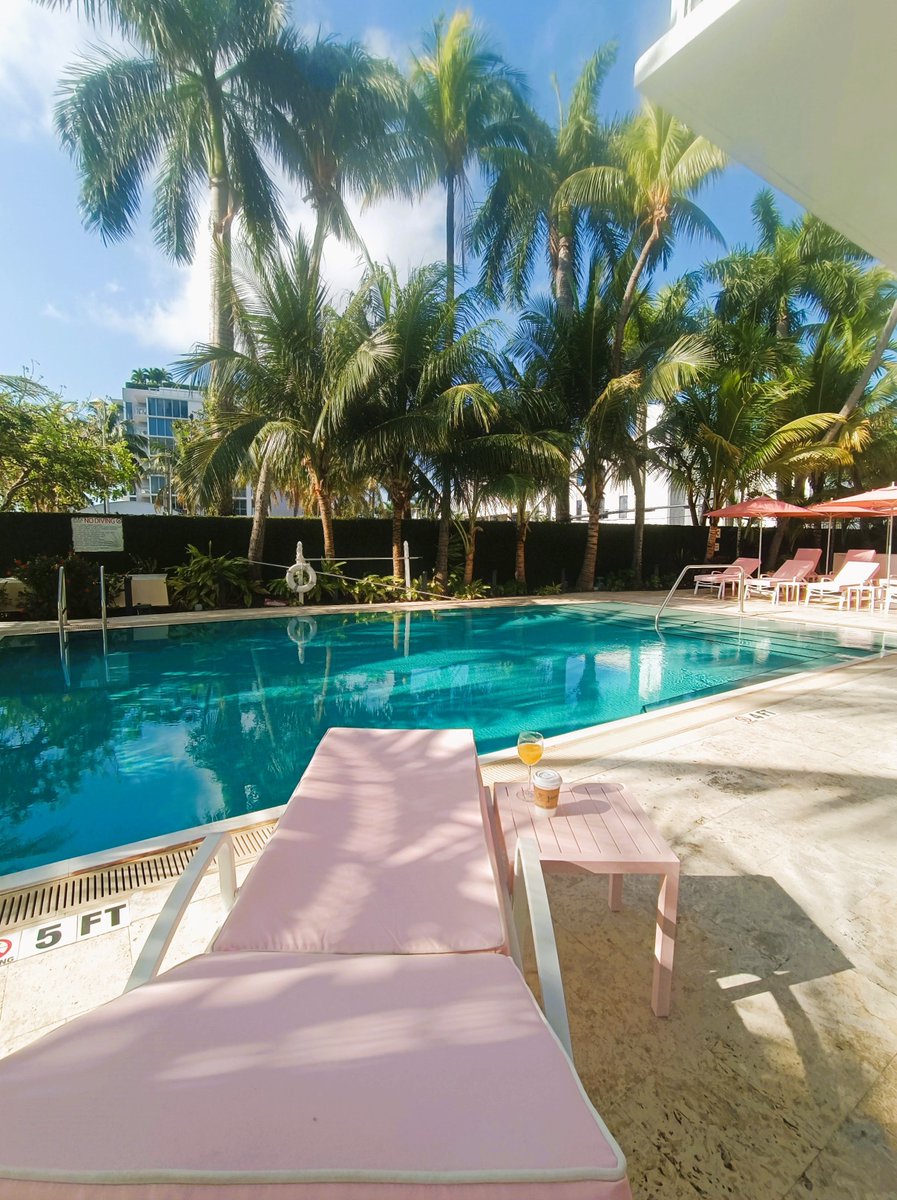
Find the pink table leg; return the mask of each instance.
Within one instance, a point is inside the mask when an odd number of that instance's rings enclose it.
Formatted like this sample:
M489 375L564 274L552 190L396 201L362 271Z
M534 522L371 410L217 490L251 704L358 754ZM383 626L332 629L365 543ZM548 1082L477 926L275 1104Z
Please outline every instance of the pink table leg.
M672 973L675 945L679 883L679 873L677 868L664 875L658 898L657 921L655 944L655 961L652 991L652 1008L656 1016L668 1016L670 1011Z
M609 907L611 911L620 911L622 907L624 877L622 873L609 874L608 901Z

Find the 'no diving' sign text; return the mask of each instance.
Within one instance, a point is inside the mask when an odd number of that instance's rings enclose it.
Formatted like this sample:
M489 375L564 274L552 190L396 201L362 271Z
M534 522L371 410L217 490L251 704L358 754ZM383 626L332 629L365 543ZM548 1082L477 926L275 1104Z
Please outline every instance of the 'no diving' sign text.
M127 926L131 923L127 901L110 904L103 908L70 915L51 921L17 930L0 933L0 967L16 961L29 958L59 946L67 945Z

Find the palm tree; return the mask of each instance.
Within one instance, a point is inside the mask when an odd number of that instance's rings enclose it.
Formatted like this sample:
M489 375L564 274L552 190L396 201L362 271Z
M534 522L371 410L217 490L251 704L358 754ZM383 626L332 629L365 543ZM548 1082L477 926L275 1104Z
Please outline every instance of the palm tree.
M837 419L833 413L815 412L791 418L789 409L794 391L799 387L796 347L788 340L784 341L766 325L745 318L736 324L707 315L705 333L713 352L713 365L697 379L686 384L667 404L665 414L653 432L657 453L671 477L685 489L694 515L702 522L709 511L758 490L776 470L796 469L804 452Z
M669 259L675 236L708 237L722 243L723 239L715 225L691 198L725 167L726 156L703 137L695 134L676 118L647 102L639 115L621 126L611 144L611 163L585 167L560 184L558 203L593 206L630 231L630 244L617 269L624 283L615 321L610 368L616 376L621 373L626 328L644 272Z
M330 396L361 389L372 376L384 351L367 340L361 312L366 297L355 297L342 315L328 308L327 296L312 265L312 253L301 232L286 251L258 264L243 296L236 287L235 311L240 347L204 346L180 361L180 375L201 384L214 367L226 407L210 415L207 434L186 445L184 474L200 501L230 483L240 470L255 470L255 510L248 556L253 561L260 559L271 493L276 486L288 488L298 475L306 479L321 517L325 558L334 559L333 497L348 474L346 456L337 431L320 420Z
M520 304L529 292L534 265L541 250L547 258L552 295L563 311L573 310L581 243L606 233L588 222L585 210L559 200L560 186L574 174L607 160L611 130L601 122L597 110L601 88L616 57L615 45L602 46L586 63L573 88L566 111L557 93L558 117L556 128L531 114L524 145L498 145L485 154L494 177L486 197L473 222L470 238L472 248L483 256L480 284L491 299L500 300L506 296Z
M75 63L61 82L55 122L62 141L77 162L81 180L81 209L84 221L108 242L119 241L132 233L146 180L154 176L153 232L156 243L178 264L193 260L201 190L206 188L211 204L210 233L214 243L210 342L227 350L233 346L233 317L231 305L231 229L238 214L252 246L268 250L285 225L277 189L266 160L287 164L278 113L303 90L295 33L286 28L283 0L218 0L201 4L180 0L149 4L137 0L37 0L48 7L77 9L93 20L104 18L138 51L136 57L101 49Z
M293 169L317 215L312 245L312 267L319 270L325 239L329 234L356 246L366 256L366 251L346 207L346 191L367 196L388 191L394 186L399 165L409 154L401 126L408 105L407 84L393 63L370 56L358 43L341 43L321 38L299 51L300 65L308 86L296 93L290 106L288 124L281 130Z
M455 297L457 200L467 198L469 169L477 161L483 174L490 172L490 152L501 145L524 146L526 123L523 79L503 62L467 12L459 11L446 23L438 19L421 55L414 59L409 133L416 152L405 165L407 186L418 194L440 182L446 193L446 297L450 305ZM440 521L435 580L444 587L448 576L448 549L451 526L451 462L445 455L440 468Z
M324 419L333 429L343 428L358 470L375 475L387 493L392 512L392 550L394 575L402 577L402 522L416 496L436 496L427 468L440 461L462 428L486 429L497 413L497 404L481 381L489 368L491 324L477 320L477 311L470 295L463 294L450 303L445 300L445 270L436 264L412 270L406 285L401 285L394 266L374 268L363 285L367 298L363 311L368 333L366 348L377 368L352 392L347 387L333 393L326 406Z
M603 46L588 60L574 86L566 112L558 92L558 121L555 129L532 113L525 146L497 146L487 154L495 178L471 228L471 246L482 255L481 287L495 301L507 296L521 304L530 286L534 264L541 249L547 255L552 295L563 313L572 313L583 244L613 246L618 232L612 224L582 208L558 200L561 184L578 172L608 160L611 129L600 121L597 110L600 90L617 54L615 45ZM570 466L568 462L555 496L558 519L569 520Z

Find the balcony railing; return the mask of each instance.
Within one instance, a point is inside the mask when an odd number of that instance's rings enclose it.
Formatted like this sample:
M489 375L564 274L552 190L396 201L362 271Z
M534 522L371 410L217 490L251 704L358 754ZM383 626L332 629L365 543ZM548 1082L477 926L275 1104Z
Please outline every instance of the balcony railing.
M671 0L671 19L674 24L684 18L700 4L703 0Z

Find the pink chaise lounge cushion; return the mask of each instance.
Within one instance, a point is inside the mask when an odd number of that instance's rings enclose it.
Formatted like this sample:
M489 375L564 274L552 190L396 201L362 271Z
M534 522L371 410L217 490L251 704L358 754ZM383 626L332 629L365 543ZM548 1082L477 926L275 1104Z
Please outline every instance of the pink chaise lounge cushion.
M327 731L295 791L272 838L241 889L238 901L216 938L214 951L254 950L329 953L434 953L503 950L507 940L484 816L475 743L471 730L389 730L336 728Z
M344 1200L631 1200L624 1164L512 960L502 955L324 956L237 953L202 955L45 1037L0 1064L0 1200Z

